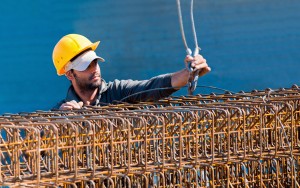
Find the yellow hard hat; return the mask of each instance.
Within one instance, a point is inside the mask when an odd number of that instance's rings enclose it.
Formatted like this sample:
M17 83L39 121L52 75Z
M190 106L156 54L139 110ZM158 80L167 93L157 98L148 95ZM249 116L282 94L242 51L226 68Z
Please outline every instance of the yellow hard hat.
M56 69L58 75L62 75L66 74L65 67L69 62L70 60L82 52L90 48L91 50L95 51L98 46L100 42L100 41L93 43L90 40L83 36L78 34L69 34L61 38L54 48L52 56L53 62Z

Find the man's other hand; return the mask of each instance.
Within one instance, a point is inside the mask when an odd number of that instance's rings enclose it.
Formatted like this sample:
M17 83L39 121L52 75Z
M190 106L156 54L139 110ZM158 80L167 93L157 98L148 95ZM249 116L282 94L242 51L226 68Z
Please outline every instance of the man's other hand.
M67 102L62 104L59 109L60 110L67 110L78 109L82 108L83 104L83 102L78 102L78 103L74 100Z

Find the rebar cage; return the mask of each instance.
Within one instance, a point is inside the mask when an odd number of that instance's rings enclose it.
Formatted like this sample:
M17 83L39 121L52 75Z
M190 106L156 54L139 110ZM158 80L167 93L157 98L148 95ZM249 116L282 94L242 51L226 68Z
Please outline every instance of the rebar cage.
M291 88L246 92L189 96L171 97L163 99L157 102L132 104L119 104L101 107L85 107L84 109L68 111L48 111L24 112L16 114L3 114L0 118L1 173L0 180L2 186L15 187L149 187L299 187L300 139L300 100L299 89L296 85Z

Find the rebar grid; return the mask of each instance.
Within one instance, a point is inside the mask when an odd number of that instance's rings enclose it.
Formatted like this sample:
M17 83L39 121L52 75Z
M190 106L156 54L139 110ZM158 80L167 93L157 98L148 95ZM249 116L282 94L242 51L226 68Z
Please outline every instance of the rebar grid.
M28 187L299 187L300 139L300 101L299 88L295 86L289 89L272 90L219 94L191 96L171 97L153 103L119 104L102 107L87 107L83 109L70 111L48 111L24 112L16 114L5 114L0 117L0 142L1 172L0 181L2 186L17 187L23 186Z

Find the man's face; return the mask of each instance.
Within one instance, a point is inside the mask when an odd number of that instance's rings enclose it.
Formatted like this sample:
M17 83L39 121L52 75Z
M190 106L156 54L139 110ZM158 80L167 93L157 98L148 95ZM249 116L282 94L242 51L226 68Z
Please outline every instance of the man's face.
M101 75L100 68L98 64L97 59L96 59L90 63L86 70L82 71L80 71L72 70L73 78L71 81L73 85L74 86L78 86L79 89L84 92L85 91L91 91L97 88L101 85Z

